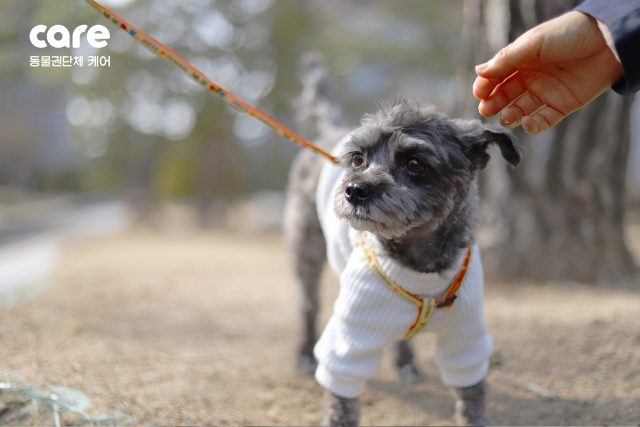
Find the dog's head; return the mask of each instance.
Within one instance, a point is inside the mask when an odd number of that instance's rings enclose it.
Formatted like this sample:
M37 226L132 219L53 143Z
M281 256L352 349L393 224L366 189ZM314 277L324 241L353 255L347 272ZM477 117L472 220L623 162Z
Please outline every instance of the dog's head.
M411 229L420 226L436 229L450 213L457 201L465 197L479 170L485 167L489 159L488 146L495 143L507 161L514 166L520 162L520 151L511 136L504 131L490 129L477 120L468 121L452 120L430 108L423 108L401 100L390 106L363 118L361 126L350 133L342 145L341 162L346 172L334 196L336 215L345 219L357 230L369 231L387 238L400 237Z

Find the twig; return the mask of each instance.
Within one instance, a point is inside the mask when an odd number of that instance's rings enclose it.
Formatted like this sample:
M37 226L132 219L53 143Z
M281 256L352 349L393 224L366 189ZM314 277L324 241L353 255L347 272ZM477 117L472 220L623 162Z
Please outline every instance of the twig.
M532 393L539 396L550 399L558 397L552 391L532 382L528 382L524 381L513 375L499 371L493 370L491 373L492 377L496 377L511 385L524 390Z

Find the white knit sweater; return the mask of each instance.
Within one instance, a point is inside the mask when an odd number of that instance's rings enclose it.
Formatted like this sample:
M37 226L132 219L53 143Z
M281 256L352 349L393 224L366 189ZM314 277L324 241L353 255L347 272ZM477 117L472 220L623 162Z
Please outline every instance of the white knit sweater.
M361 237L361 233L351 227L347 222L336 217L333 205L333 195L342 177L343 169L326 163L321 174L316 198L319 216L327 244L328 263L340 278L340 289L333 313L313 352L319 363L315 378L321 385L335 394L349 398L358 396L363 391L366 380L378 371L384 346L402 338L416 319L419 308L391 290L372 270L361 247L354 245ZM435 310L424 330L437 334L437 346L435 360L445 384L460 387L472 386L487 374L492 345L483 316L483 274L478 247L474 246L470 265L454 306ZM459 259L451 270L443 273L420 273L404 267L386 255L375 237L370 236L371 245L385 274L408 291L422 296L439 297L445 292L463 263L464 251L460 253Z

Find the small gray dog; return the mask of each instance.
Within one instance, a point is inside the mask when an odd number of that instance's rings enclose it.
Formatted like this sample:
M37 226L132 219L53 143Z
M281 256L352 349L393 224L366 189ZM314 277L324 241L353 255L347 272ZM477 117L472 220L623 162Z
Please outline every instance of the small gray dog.
M436 361L445 384L452 386L456 397L456 422L466 425L485 425L490 422L486 411L484 378L487 373L492 346L482 312L483 282L479 251L472 241L477 209L477 174L489 161L488 146L496 143L506 161L515 166L520 162L520 151L508 133L490 129L479 121L453 120L431 109L399 100L371 115L365 115L360 126L354 130L341 129L339 109L329 96L325 72L317 58L310 57L303 66L304 89L300 112L318 123L320 145L334 152L340 160L339 167L314 154L304 151L296 158L290 176L285 223L285 234L302 292L302 339L298 351L298 368L312 374L325 389L323 424L334 426L359 426L359 396L366 380L378 370L382 347L395 342L395 364L401 379L414 382L421 379L408 338L423 327L437 335ZM319 280L326 260L340 278L340 292L331 318L318 342L316 332Z

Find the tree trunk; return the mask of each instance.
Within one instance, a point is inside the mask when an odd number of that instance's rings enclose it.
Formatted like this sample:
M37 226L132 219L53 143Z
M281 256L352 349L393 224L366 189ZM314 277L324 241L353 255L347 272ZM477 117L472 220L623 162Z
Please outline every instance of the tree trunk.
M523 147L523 161L517 170L507 170L499 161L492 164L483 180L483 216L489 219L481 236L490 247L485 261L492 275L510 279L573 280L584 282L616 281L632 277L638 271L624 241L625 185L627 159L630 143L630 112L633 98L621 96L609 91L585 108L566 119L553 129L536 136L528 136L519 130L515 132ZM499 7L508 7L508 24L503 28L510 42L532 26L570 9L577 2L557 0L511 0L504 2L484 0L487 14ZM493 48L482 60L488 59L498 48ZM485 25L485 39L489 39Z

